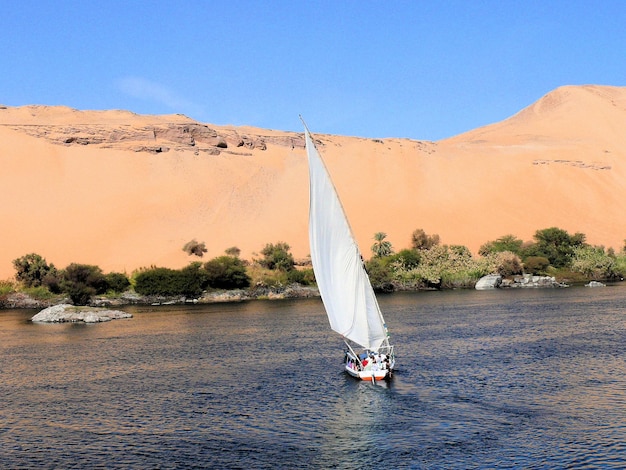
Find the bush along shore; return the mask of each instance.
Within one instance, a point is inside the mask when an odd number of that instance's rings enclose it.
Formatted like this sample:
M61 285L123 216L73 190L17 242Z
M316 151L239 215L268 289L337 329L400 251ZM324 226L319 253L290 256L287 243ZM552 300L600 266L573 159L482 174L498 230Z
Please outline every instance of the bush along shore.
M274 287L258 287L245 289L219 290L203 293L198 297L153 295L140 295L130 290L115 296L95 296L89 301L88 307L121 307L127 305L158 305L203 304L246 301L253 300L266 300L319 297L319 293L316 287L293 284L288 286ZM40 309L58 305L72 303L68 297L60 295L43 299L34 297L27 293L21 292L13 292L0 297L0 308L11 309Z
M202 304L237 302L257 300L271 300L309 298L321 297L316 286L305 286L294 283L283 286L257 286L244 289L214 290L204 292L198 296L172 295L140 295L131 289L119 294L96 295L84 306L94 308L108 308L121 307L129 305L149 305L156 306L165 305ZM485 276L471 285L464 285L456 288L474 288L478 290L494 289L567 288L571 284L557 280L551 276L534 276L530 275L518 276L506 279L499 275L495 274ZM43 298L25 292L15 291L0 296L0 309L41 309L59 305L72 304L71 299L64 295L47 295ZM389 294L393 292L412 291L441 290L440 288L429 286L418 286L396 285L391 289L375 289L379 293ZM604 286L605 284L595 281L590 281L586 286ZM583 282L577 279L574 284L583 285Z
M272 287L260 286L243 289L215 290L204 292L200 296L166 295L139 295L131 289L117 295L102 295L92 297L86 306L96 308L122 307L129 305L150 305L154 306L165 305L201 304L236 302L256 300L269 300L311 298L320 297L318 289L313 286L305 286L295 283L289 285ZM498 275L488 275L481 279L473 286L464 286L464 288L488 289L499 288L564 288L570 286L549 276L519 276L509 279L503 279ZM59 295L38 298L23 292L12 292L0 297L0 308L11 309L40 309L58 305L70 304L71 300L67 296ZM396 285L394 289L389 291L377 290L379 292L437 290L436 288L423 286L419 287L412 287Z
M114 306L134 304L156 305L171 304L229 302L259 299L297 298L319 296L310 259L295 260L287 243L266 244L258 258L251 261L239 259L240 250L235 246L225 250L225 254L204 262L194 261L179 270L153 266L139 269L130 274L116 272L104 273L98 266L72 263L61 270L34 252L13 260L16 281L0 281L0 308L39 308L62 304L81 306ZM584 234L569 235L566 231L554 227L537 231L532 242L525 242L510 234L484 244L476 257L465 246L440 244L439 236L427 234L420 228L411 235L411 248L395 252L383 232L376 233L371 250L373 256L363 263L375 291L382 292L469 288L550 288L599 281L611 282L623 280L626 275L626 241L620 252L586 244ZM205 244L194 239L182 248L190 256L202 257L206 250Z

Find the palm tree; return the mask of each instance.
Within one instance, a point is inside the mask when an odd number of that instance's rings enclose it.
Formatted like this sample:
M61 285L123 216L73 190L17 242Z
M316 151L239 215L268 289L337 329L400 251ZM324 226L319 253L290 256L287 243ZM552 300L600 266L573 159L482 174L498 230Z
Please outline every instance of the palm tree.
M383 232L377 232L374 236L375 243L372 245L371 249L375 257L379 257L378 258L391 255L393 252L392 245L390 242L385 240L387 234Z

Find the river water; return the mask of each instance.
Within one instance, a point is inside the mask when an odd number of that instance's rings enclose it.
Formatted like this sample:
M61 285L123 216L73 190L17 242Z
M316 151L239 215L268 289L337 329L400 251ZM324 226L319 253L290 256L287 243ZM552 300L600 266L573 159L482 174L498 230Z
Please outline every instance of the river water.
M99 324L34 324L28 320L36 311L0 310L0 467L14 469L169 468L339 468L626 468L626 285L545 290L423 292L378 297L397 349L397 370L391 383L362 383L340 372L343 350L340 338L329 329L320 299L265 301L199 306L127 307L135 318Z

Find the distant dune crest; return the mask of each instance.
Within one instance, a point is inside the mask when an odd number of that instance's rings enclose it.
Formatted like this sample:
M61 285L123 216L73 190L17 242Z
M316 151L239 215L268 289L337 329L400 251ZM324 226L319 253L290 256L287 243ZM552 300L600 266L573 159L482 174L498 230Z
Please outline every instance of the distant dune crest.
M236 245L249 260L268 243L287 241L297 259L307 257L308 172L301 133L198 123L182 115L152 116L117 110L81 111L61 106L25 106L17 108L0 106L0 156L3 162L0 183L3 192L0 267L0 280L13 276L12 259L35 251L60 268L72 262L95 264L107 271L131 272L139 267L154 265L180 267L194 260L181 249L191 239L207 242L207 260ZM396 250L408 247L411 234L417 227L440 235L442 243L467 245L474 252L485 242L509 233L529 241L536 230L553 226L586 234L589 242L621 249L626 233L626 221L621 210L626 194L626 87L587 85L559 87L508 119L435 143L401 139L371 139L315 134L315 123L309 123L348 213L360 246L367 257L374 233L384 231Z
M622 87L613 87L590 85L583 86L563 86L547 94L525 110L532 110L535 115L549 114L560 111L559 107L572 105L570 107L580 109L581 106L590 107L605 107L614 106L626 111L626 90Z

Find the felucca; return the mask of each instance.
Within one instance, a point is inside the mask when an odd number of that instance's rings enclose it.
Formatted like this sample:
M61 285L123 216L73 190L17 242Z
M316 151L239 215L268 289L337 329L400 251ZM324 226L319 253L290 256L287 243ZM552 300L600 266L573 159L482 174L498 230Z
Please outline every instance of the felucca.
M372 381L391 378L395 364L394 347L390 344L389 333L365 268L363 260L336 190L320 154L305 123L305 137L310 179L309 233L311 258L316 280L331 328L342 336L347 347L344 366L346 372L356 378Z

